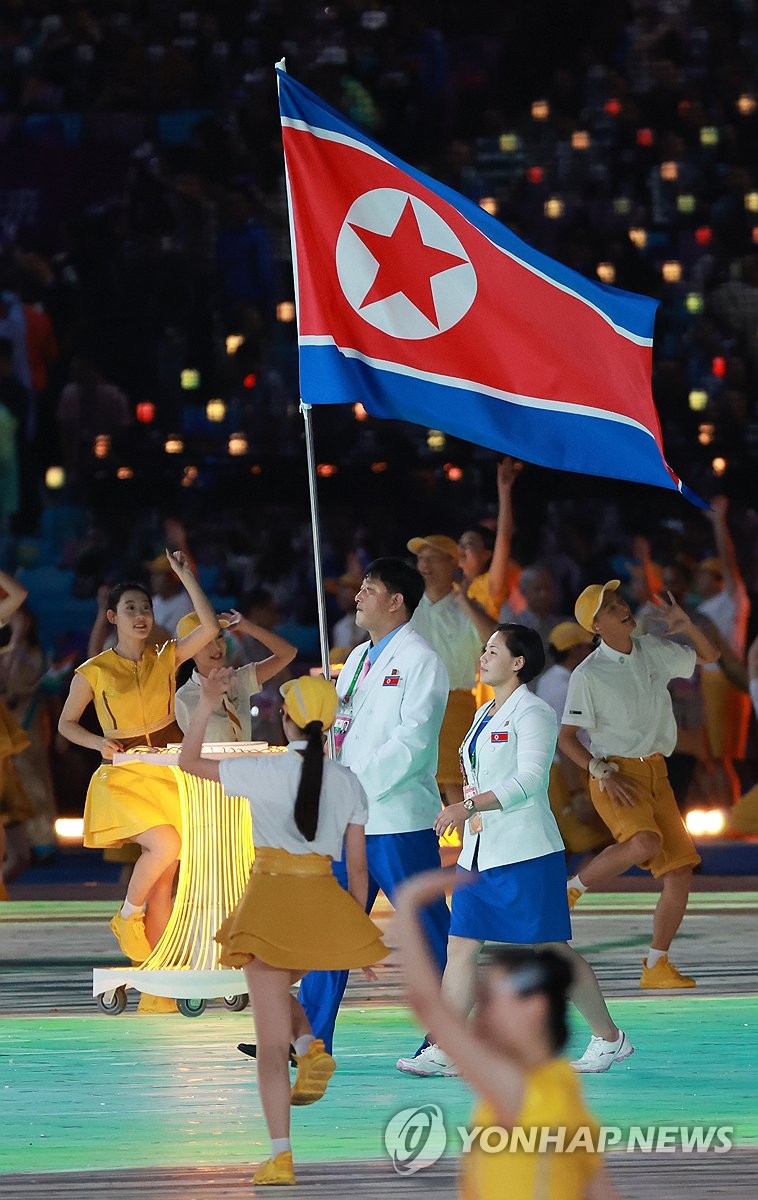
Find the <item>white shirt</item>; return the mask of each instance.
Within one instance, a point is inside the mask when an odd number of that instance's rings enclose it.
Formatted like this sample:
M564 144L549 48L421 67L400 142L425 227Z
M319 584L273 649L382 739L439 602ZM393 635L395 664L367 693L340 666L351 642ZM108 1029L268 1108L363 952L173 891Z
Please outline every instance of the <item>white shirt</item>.
M194 611L193 604L187 592L183 590L166 599L156 595L152 597L153 615L154 621L168 631L172 636L175 634L178 621L184 616Z
M677 729L667 684L673 678L689 678L695 670L697 658L695 650L652 635L643 635L633 639L633 650L627 655L612 649L603 642L571 673L563 719L563 724L584 728L589 732L591 753L596 757L615 756L640 758L659 753L670 756L676 744Z
M225 698L239 718L241 728L235 737L235 727L227 714L222 699L218 703L210 715L204 738L210 742L251 741L251 724L250 696L258 692L259 688L255 663L249 663L235 670L233 680ZM177 690L175 700L175 715L182 732L186 733L201 694L201 677L194 669L190 679Z
M478 662L482 652L482 639L468 615L457 602L454 593L450 592L440 600L432 602L425 593L408 624L432 647L442 660L448 672L451 689L470 690L475 687Z
M553 710L559 723L561 722L565 708L571 671L562 664L554 664L545 671L538 679L535 689L536 695L550 706ZM578 736L579 741L589 749L589 738L583 730ZM556 751L553 762L560 762L560 754Z
M702 602L697 610L710 619L739 658L744 659L746 650L748 621L750 609L750 603L744 586L738 585L733 594L725 586L722 591ZM718 664L705 664L705 669L720 669Z
M294 809L302 768L302 758L296 751L305 747L306 741L291 742L286 753L223 759L219 762L220 781L227 795L245 797L250 805L253 824L253 839L256 847L275 847L297 855L314 853L328 856L336 860L341 858L345 831L350 824L365 825L368 818L368 801L360 782L350 770L331 760L325 759L319 808L319 816L316 837L313 842L306 841L294 822Z

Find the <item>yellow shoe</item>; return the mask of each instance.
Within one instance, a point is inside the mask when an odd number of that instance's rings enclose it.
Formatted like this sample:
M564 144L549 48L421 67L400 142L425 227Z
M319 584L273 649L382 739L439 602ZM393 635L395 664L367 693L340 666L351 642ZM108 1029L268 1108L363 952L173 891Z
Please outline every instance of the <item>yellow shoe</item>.
M10 901L10 897L4 882L0 878L0 902Z
M567 895L569 910L573 910L578 902L585 893L579 888L567 888Z
M151 949L145 933L144 914L140 913L135 914L128 918L122 917L119 911L110 922L110 927L119 944L122 951L127 958L140 964L149 956Z
M276 1158L267 1160L258 1167L252 1180L253 1186L277 1185L296 1185L296 1180L293 1168L292 1152L282 1152Z
M648 967L645 959L643 959L642 974L639 987L647 989L683 989L696 987L696 982L693 978L682 975L669 960L668 955L664 955L653 967Z
M137 1011L141 1013L155 1014L178 1013L178 1008L175 999L150 995L142 992Z
M330 1079L336 1069L337 1064L331 1055L326 1052L323 1040L315 1038L304 1055L295 1057L297 1064L297 1076L291 1092L291 1105L302 1106L312 1104L323 1097Z

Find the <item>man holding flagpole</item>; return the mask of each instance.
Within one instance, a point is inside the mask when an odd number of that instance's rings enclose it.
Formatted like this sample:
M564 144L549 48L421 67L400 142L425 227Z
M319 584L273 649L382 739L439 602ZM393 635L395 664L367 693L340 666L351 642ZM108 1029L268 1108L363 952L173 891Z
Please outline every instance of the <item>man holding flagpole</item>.
M340 705L334 727L338 760L355 772L369 799L369 818L366 828L366 848L369 872L368 912L381 888L391 902L400 883L420 872L440 867L439 844L432 825L441 808L436 778L439 734L449 694L449 677L441 659L408 624L425 591L421 574L401 559L385 557L371 563L356 597L356 623L368 633L370 639L352 650L337 683ZM346 986L348 972L310 972L303 981L299 996L316 1035L331 1051L336 1015ZM442 898L426 912L426 933L441 973L445 966L450 912ZM342 886L347 885L344 861L332 866Z

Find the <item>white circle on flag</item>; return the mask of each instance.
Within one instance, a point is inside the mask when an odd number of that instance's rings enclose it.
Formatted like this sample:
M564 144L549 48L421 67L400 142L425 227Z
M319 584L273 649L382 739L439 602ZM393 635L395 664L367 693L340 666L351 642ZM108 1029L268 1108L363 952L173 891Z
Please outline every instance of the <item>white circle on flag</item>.
M421 340L446 332L459 322L473 304L477 291L477 277L469 256L458 237L440 216L425 202L400 189L380 188L363 194L353 202L344 220L336 245L336 264L339 281L346 299L359 316L383 332L400 339ZM353 226L386 237L387 246L410 200L424 246L446 252L464 261L432 275L429 281L436 318L436 324L401 290L361 307L380 273L380 265ZM406 263L408 278L412 279L413 263Z

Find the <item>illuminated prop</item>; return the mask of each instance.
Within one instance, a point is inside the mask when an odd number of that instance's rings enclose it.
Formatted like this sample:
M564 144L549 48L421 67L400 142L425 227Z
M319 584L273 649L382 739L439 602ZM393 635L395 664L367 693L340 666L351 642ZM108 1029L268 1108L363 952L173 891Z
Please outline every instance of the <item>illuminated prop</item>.
M151 995L175 998L183 1015L196 1015L203 1011L206 1000L222 996L228 1008L243 1008L247 1002L247 987L243 971L219 966L220 946L213 939L218 928L235 907L246 886L254 856L252 824L247 800L227 796L219 784L185 773L178 768L178 747L170 746L164 749L137 749L113 756L114 766L139 763L170 768L178 784L182 817L182 846L176 898L166 930L148 958L139 966L93 970L93 993L102 1011L115 1014L122 1012L126 1004L125 989L131 987ZM268 747L265 742L203 744L203 756L212 759L283 752L284 747Z

